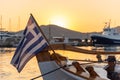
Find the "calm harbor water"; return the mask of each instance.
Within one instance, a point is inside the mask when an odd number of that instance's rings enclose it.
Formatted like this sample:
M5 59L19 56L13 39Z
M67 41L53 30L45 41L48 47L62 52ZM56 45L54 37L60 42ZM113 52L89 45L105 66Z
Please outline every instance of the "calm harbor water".
M35 56L34 58L30 60L21 73L18 73L16 69L10 64L10 62L14 53L14 51L12 52L3 52L3 50L0 54L0 80L30 80L30 79L35 77L41 74L40 73L37 63ZM42 78L38 78L40 79L35 79L38 80L42 80Z
M35 77L40 75L42 73L40 73L38 65L35 57L28 62L24 68L21 73L18 73L17 71L10 63L11 60L13 55L14 55L14 52L15 48L11 49L7 48L7 50L6 53L4 50L6 50L6 49L3 49L1 47L0 54L0 80L29 80ZM77 53L68 51L62 51L58 50L55 52L60 53L65 56L72 59L87 60L85 59L93 60L97 60L96 57L96 55L90 55L81 53ZM90 47L81 47L87 49L93 49ZM103 55L102 54L102 59L104 59L107 57ZM42 77L37 79L35 80L43 80ZM119 59L120 57L119 55L116 55L117 59ZM11 50L13 52L8 51ZM111 47L110 51L112 49ZM117 49L119 49L118 47ZM109 50L108 48L107 50Z

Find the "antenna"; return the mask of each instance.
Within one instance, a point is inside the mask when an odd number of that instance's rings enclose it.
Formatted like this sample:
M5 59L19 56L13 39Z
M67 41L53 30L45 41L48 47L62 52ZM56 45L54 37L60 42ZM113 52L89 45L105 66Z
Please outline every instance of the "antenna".
M108 23L108 27L110 28L111 18Z
M104 28L108 27L107 26L107 22L105 22L105 24Z

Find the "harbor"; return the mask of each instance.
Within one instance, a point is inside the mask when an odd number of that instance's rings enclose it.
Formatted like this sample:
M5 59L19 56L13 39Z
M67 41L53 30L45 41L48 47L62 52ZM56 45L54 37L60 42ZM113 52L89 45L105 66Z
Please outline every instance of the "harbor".
M75 46L92 46L92 44L90 40L90 34L92 33L82 33L75 31L63 28L59 26L55 25L43 25L45 26L40 26L40 27L43 31L43 32L47 38L50 42L52 44L63 44L61 43L69 44ZM0 40L1 42L0 47L16 47L19 43L20 41L23 37L23 29L22 31L12 32L4 31L0 31ZM50 27L50 31L49 29ZM61 32L63 33L60 33Z
M120 11L118 10L120 1L118 0L115 1L111 0L107 0L103 1L99 0L95 0L90 1L82 0L71 1L65 0L34 0L36 1L30 0L11 0L13 1L7 0L1 0L0 3L1 6L0 11L0 69L0 80L120 80L120 19L119 17Z
M83 43L81 39L79 42L79 39L72 39L72 42L69 41L71 40L70 37L68 38L67 39L65 33L63 37L52 37L50 30L49 29L49 33L48 37L47 37L37 23L35 19L31 13L29 19L26 27L24 31L23 32L23 37L21 34L21 38L18 42L16 50L10 50L4 49L2 45L1 49L1 53L7 53L9 50L9 53L15 52L12 58L10 63L17 69L18 73L21 73L25 67L28 62L36 56L36 58L41 74L36 77L31 78L30 80L34 80L38 78L43 78L43 80L56 80L56 76L59 76L59 80L67 79L72 80L107 80L111 79L119 80L119 73L120 69L119 60L119 51L105 51L105 47L103 51L97 51L97 48L93 50L92 49L92 48L89 50L82 48L80 48L81 46L86 46L86 48L89 46L88 39L85 39ZM6 36L1 35L1 39L3 43L7 39L2 39ZM93 45L92 41L90 41L91 47L94 47L91 45ZM86 55L87 55L87 58L81 57ZM78 53L79 57L74 53ZM81 75L84 71L85 75ZM117 75L115 76L111 76L115 74L117 73ZM71 57L71 52L69 51L72 51L72 55ZM89 54L92 57L88 57ZM112 71L112 73L110 74L108 73ZM84 45L83 45L84 42L86 44ZM102 74L100 73L104 73L104 75ZM81 43L83 44L81 45L80 43ZM76 43L77 41L77 45ZM85 64L84 62L85 60Z

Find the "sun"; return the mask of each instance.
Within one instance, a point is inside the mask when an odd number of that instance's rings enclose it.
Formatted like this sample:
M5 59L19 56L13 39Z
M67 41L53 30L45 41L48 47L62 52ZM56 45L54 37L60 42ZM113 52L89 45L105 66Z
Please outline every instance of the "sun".
M50 23L56 25L60 26L61 27L65 27L66 28L67 27L67 23L65 17L59 16L53 16L51 19Z

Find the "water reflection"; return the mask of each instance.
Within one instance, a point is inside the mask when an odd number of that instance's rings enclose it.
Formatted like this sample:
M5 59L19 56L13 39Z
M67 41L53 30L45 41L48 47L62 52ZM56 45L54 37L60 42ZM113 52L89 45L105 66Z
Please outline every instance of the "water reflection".
M29 61L21 73L18 73L16 69L10 64L10 62L14 53L15 52L5 52L3 53L4 52L0 53L0 80L30 80L30 79L39 75L40 75L40 73L37 62L35 57ZM42 78L38 78L40 79L35 79L38 80L42 80ZM11 49L14 50L16 49Z
M18 73L17 71L10 63L11 60L15 50L15 48L3 48L5 49L1 49L0 56L0 80L30 80L30 79L40 75L40 73L38 65L35 57L28 62L27 65L26 65L21 73ZM60 54L65 56L71 59L87 60L89 59L90 60L97 60L96 57L96 55L91 55L82 53L67 51L61 50L57 50L54 52L60 53ZM115 49L120 49L120 48L116 47L117 48L112 48L108 49L107 47L107 49L103 48L103 49L101 47L101 50L108 50L109 51L114 49L117 50ZM103 60L106 59L106 55L101 55ZM120 55L115 55L117 59L120 59ZM83 47L86 49L92 49L92 47ZM39 79L35 79L38 80L44 80L41 78L37 78ZM6 51L3 51L4 50Z
M104 47L104 51L107 51L116 52L120 51L120 46L116 46L110 47L112 46L108 47Z
M120 46L106 46L108 47L104 46L106 47L91 47L91 50L101 51L112 52L119 52L120 50Z
M6 52L10 53L15 51L15 48L0 48L0 53L8 53Z

